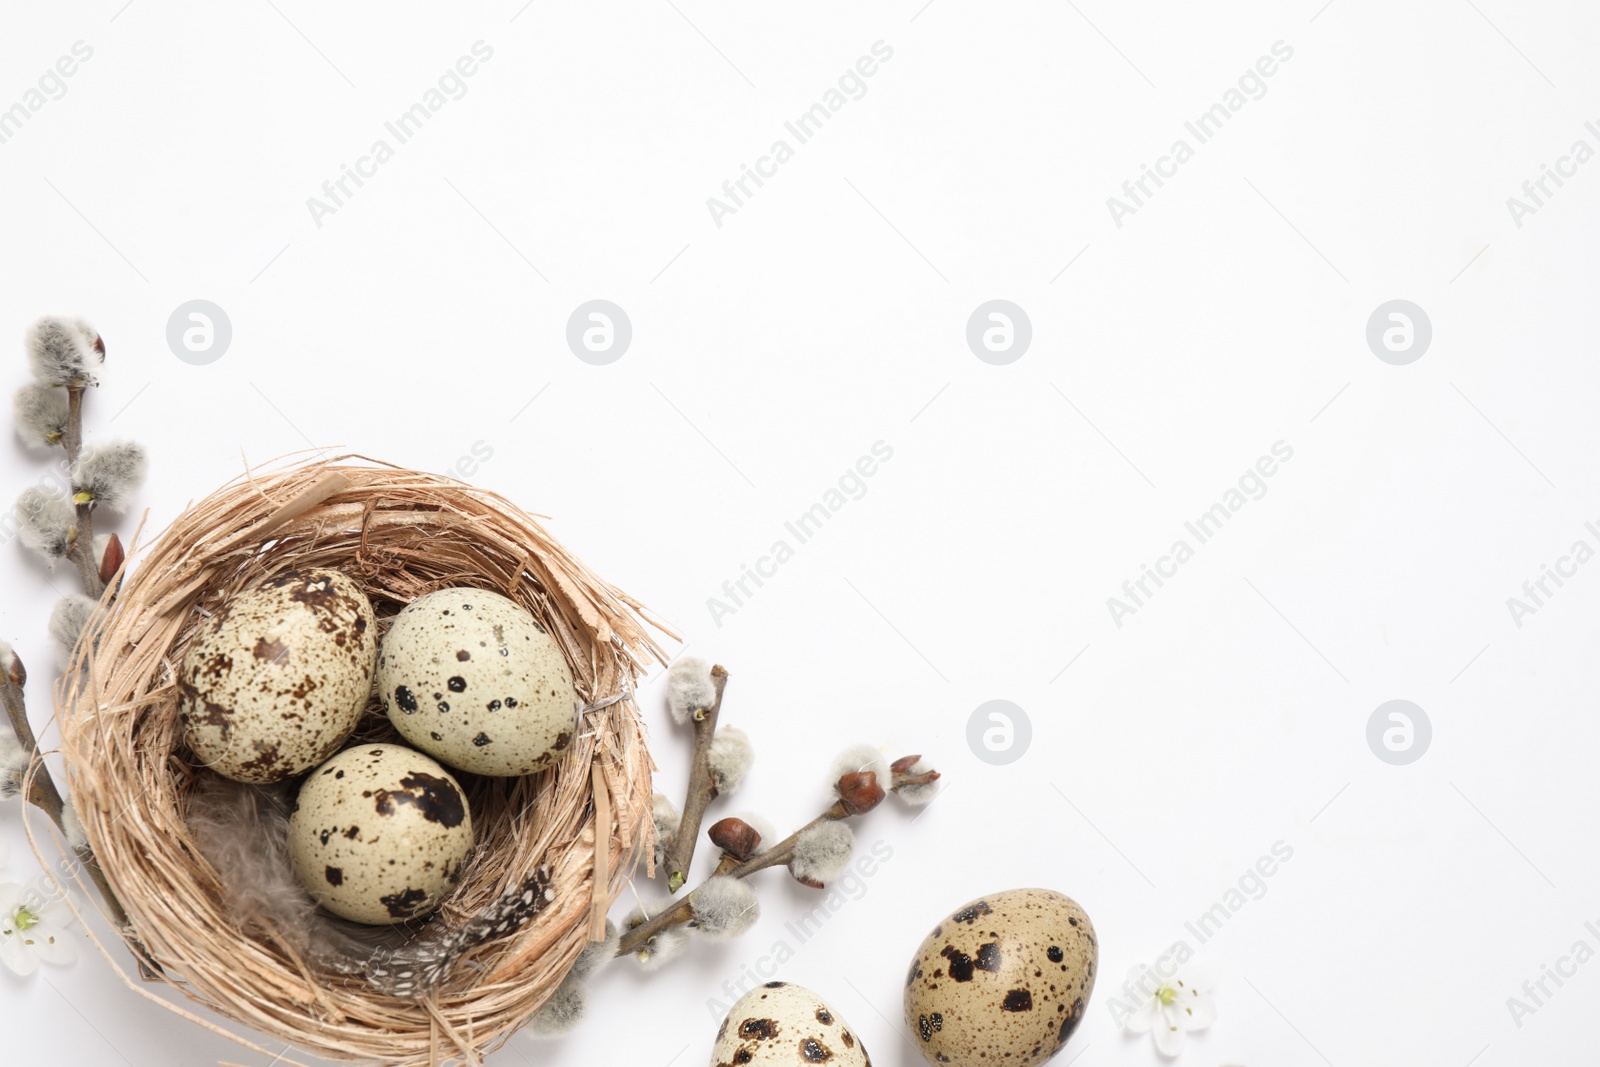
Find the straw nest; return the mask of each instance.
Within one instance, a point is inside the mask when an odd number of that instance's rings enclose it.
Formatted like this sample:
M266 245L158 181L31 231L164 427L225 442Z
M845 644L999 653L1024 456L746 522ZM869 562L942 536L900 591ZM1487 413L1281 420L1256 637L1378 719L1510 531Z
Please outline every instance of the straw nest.
M192 506L146 549L118 595L95 619L58 694L62 756L87 836L130 922L128 945L144 961L144 981L168 983L196 1002L261 1034L269 1044L223 1028L130 980L129 985L172 1010L271 1057L287 1042L326 1058L416 1066L448 1059L471 1063L506 1040L552 993L651 843L651 763L631 690L647 659L661 659L640 605L590 572L531 517L497 495L421 473L346 457L245 476ZM613 702L586 711L578 738L559 765L530 779L464 779L482 849L435 921L465 922L548 864L554 901L523 926L468 952L429 996L410 1000L379 994L361 979L330 976L280 942L247 937L230 925L217 874L192 845L184 814L202 770L184 744L175 676L196 624L235 593L289 567L338 567L366 588L382 621L422 594L456 584L492 589L525 605L560 642L585 703ZM389 726L375 700L357 736L382 737Z

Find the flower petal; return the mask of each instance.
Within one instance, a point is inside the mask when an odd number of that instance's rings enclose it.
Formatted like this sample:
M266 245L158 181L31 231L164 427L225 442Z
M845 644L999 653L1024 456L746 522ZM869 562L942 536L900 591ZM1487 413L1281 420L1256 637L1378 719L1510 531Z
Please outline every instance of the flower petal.
M1130 1032L1143 1034L1149 1032L1154 1028L1162 1023L1159 1001L1154 997L1150 997L1141 1003L1136 1011L1127 1018L1124 1023L1124 1028Z
M76 947L67 933L52 925L42 924L26 934L27 947L41 961L55 965L69 965L77 959Z
M1165 1056L1177 1056L1182 1050L1184 1043L1184 1032L1181 1027L1164 1024L1159 1025L1152 1031L1155 1043L1159 1051Z
M1210 993L1186 988L1181 994L1176 1006L1185 1009L1185 1028L1190 1031L1204 1030L1216 1020L1216 1010L1214 997Z
M20 936L13 934L8 936L0 936L0 963L17 974L22 976L31 975L36 968L37 962L31 951L24 945Z

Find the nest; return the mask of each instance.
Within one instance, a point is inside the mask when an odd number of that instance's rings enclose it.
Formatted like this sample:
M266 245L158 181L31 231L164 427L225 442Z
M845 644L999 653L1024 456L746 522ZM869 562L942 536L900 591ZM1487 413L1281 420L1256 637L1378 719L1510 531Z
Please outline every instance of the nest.
M554 991L584 945L602 930L605 913L652 842L651 764L632 690L647 660L661 658L640 605L590 572L526 513L494 494L423 473L343 457L240 478L191 507L147 548L115 600L94 619L58 692L62 753L79 815L104 873L128 916L127 945L139 958L144 982L169 984L194 1001L261 1034L271 1045L223 1029L131 980L130 986L176 1012L271 1057L287 1042L324 1058L419 1066L451 1058L472 1064L505 1041ZM526 606L561 644L586 711L576 740L556 767L526 779L476 779L467 788L481 849L435 921L466 922L548 866L554 900L525 924L467 952L428 996L408 999L381 994L360 979L324 974L283 942L243 934L230 924L217 873L193 845L184 816L202 769L184 743L174 678L196 626L235 593L287 568L337 567L365 588L383 622L418 596L450 585L492 589ZM357 736L380 737L389 725L374 700Z

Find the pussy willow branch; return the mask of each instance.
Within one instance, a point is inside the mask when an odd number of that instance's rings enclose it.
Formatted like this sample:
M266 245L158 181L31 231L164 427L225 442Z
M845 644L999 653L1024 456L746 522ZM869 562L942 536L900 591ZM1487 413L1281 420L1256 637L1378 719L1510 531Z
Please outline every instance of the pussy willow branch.
M66 804L47 767L38 754L39 746L28 719L23 691L7 669L0 669L0 695L12 728L30 763L37 765L28 782L27 801L46 813L65 836L64 815ZM128 916L115 895L92 850L85 846L73 850L104 899L111 913L112 920L119 929L129 925Z
M710 668L716 694L713 706L693 719L693 746L691 758L691 772L679 827L665 852L663 866L666 873L669 892L676 892L685 884L698 839L700 825L707 807L717 791L709 769L709 752L715 733L728 675L727 670L719 664Z
M739 863L725 853L713 876L725 876L743 879L759 871L778 866L786 866L793 860L798 839L805 831L825 822L846 820L856 815L839 800L820 815L779 843ZM691 892L688 898L649 919L638 927L624 932L616 956L632 954L663 929L690 921L693 917ZM928 784L940 778L939 771L930 771L916 774L896 771L892 775L892 791L902 786Z
M93 502L75 502L76 522L76 536L69 555L77 568L85 593L98 601L106 586L100 576L100 561L95 558L94 541ZM62 442L70 467L76 465L81 454L83 443L83 403L85 388L81 386L68 386L69 418Z

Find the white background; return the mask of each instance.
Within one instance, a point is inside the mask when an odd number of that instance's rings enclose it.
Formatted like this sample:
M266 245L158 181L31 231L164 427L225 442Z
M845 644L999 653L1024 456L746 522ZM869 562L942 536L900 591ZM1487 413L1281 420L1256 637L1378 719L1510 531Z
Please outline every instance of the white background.
M725 716L755 738L761 762L730 810L753 806L787 828L820 809L830 755L857 739L936 759L950 788L918 821L886 805L861 830L894 856L782 972L831 1000L885 1065L920 1062L897 1028L903 969L927 928L969 897L1011 886L1046 885L1081 900L1100 931L1103 983L1066 1054L1086 1066L1156 1063L1153 1045L1117 1031L1107 1005L1126 968L1159 955L1281 840L1294 855L1199 953L1218 990L1219 1020L1183 1054L1192 1064L1564 1064L1589 1047L1600 964L1589 964L1518 1027L1505 1003L1600 920L1590 826L1597 806L1594 623L1600 566L1584 568L1518 628L1505 603L1600 519L1595 473L1597 163L1516 226L1505 202L1600 119L1590 5L1471 0L1252 2L746 5L699 0L461 5L106 2L9 7L0 23L0 107L10 106L80 39L94 55L0 150L0 337L47 313L88 315L109 343L105 386L90 401L91 436L133 435L151 447L150 530L244 468L302 448L336 446L443 473L481 442L494 457L468 477L550 517L558 537L732 671ZM599 983L586 1028L549 1046L518 1037L493 1063L705 1064L717 1023L705 1001L765 954L813 898L771 873L758 929L649 979L616 968ZM142 1000L87 949L78 965L0 982L9 1058L31 1063L266 1063ZM1115 226L1105 203L1281 39L1294 57L1138 214ZM881 39L895 54L809 144L719 229L705 203ZM1105 604L1279 440L1294 458L1135 615L1116 626ZM880 439L894 458L737 613L714 623L706 605ZM481 39L494 58L320 228L305 205ZM48 607L70 581L5 546L0 630L34 664L33 704L45 700ZM1363 336L1372 309L1396 297L1418 302L1433 320L1433 346L1409 367L1380 362ZM989 699L1014 700L1032 718L1032 748L1011 766L990 766L967 750L967 717ZM567 316L592 297L625 307L635 339L612 366L580 363L563 341ZM967 316L994 297L1027 309L1033 346L1010 366L981 363L964 343ZM214 365L188 366L167 349L167 316L196 297L226 309L234 341ZM1425 708L1435 735L1419 762L1391 767L1367 748L1368 715L1397 697ZM646 698L664 790L681 792L687 754L653 688ZM14 807L0 815L10 881L34 873ZM39 456L0 449L0 470L18 492L40 473Z

